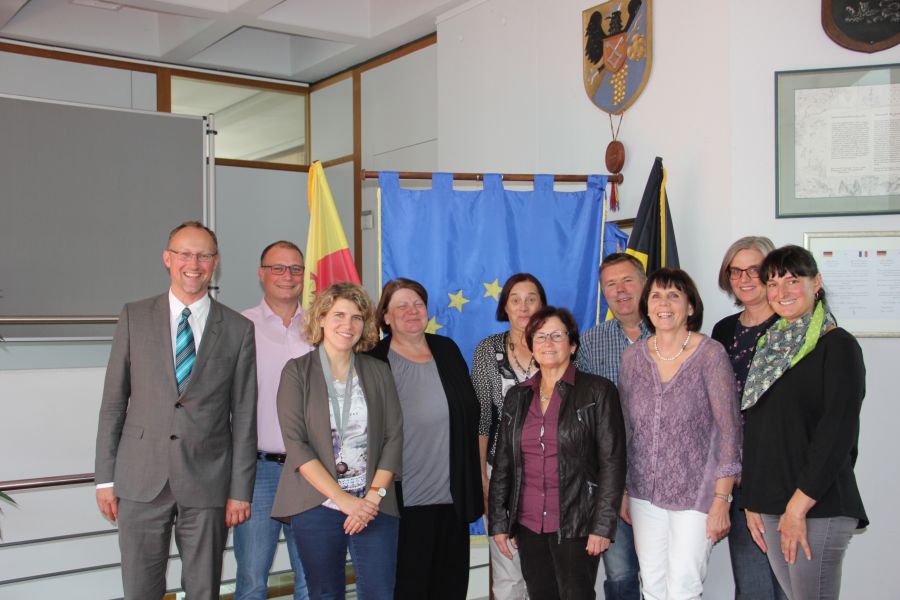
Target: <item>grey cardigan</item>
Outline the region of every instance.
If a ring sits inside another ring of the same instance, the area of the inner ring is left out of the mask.
[[[298,471],[300,466],[317,458],[333,477],[337,478],[332,442],[328,394],[319,353],[314,350],[298,358],[288,361],[283,370],[277,395],[277,410],[286,449],[286,461],[280,478],[271,517],[284,521],[295,515],[322,504],[327,498],[315,489]],[[363,354],[357,354],[355,368],[365,396],[368,414],[367,435],[368,439],[367,482],[370,486],[377,469],[389,470],[399,477],[402,464],[402,414],[393,378],[389,366],[381,361]],[[394,516],[399,516],[394,486],[389,486],[380,506],[381,512]]]

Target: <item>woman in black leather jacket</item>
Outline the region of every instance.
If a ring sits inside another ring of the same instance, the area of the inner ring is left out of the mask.
[[[571,360],[579,345],[578,327],[568,310],[547,306],[533,315],[525,332],[526,341],[541,369],[534,377],[510,389],[504,401],[490,487],[489,508],[489,531],[502,554],[510,555],[509,542],[519,548],[524,576],[530,600],[595,598],[594,587],[600,556],[613,540],[625,481],[625,436],[623,418],[616,387],[604,378],[577,371]]]

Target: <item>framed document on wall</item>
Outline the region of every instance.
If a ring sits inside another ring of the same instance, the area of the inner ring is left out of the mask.
[[[798,71],[775,72],[776,109],[776,217],[789,217],[900,213],[900,73],[900,64],[889,65]]]
[[[839,325],[859,337],[900,337],[900,231],[805,233],[804,245],[813,255],[821,272],[828,305]]]

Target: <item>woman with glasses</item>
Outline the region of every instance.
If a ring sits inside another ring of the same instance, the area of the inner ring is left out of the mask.
[[[468,524],[482,516],[483,508],[477,441],[478,407],[465,360],[455,342],[447,337],[424,333],[428,321],[427,292],[421,283],[398,277],[385,285],[376,312],[376,317],[385,337],[368,353],[390,365],[403,413],[404,429],[402,486],[400,481],[395,483],[401,514],[398,550],[396,600],[424,598],[439,600],[465,600],[468,588],[470,540]]]
[[[272,510],[273,518],[289,521],[296,540],[311,600],[345,598],[345,562],[348,546],[354,567],[358,597],[386,599],[394,596],[399,515],[397,499],[391,483],[401,472],[403,439],[401,410],[393,378],[387,365],[360,352],[370,349],[377,339],[374,308],[365,290],[357,284],[336,283],[318,294],[307,312],[304,335],[315,349],[301,357],[286,362],[277,394],[278,415],[287,454]]]
[[[836,599],[840,596],[842,562],[854,530],[869,525],[854,473],[857,458],[861,407],[865,393],[865,368],[861,348],[853,336],[837,325],[827,306],[822,279],[812,254],[799,246],[785,246],[769,253],[761,265],[761,279],[766,287],[768,302],[779,318],[761,339],[748,371],[741,404],[746,412],[745,463],[743,482],[744,503],[751,535],[766,555],[789,600],[813,600]]]
[[[507,279],[500,294],[496,314],[496,321],[509,323],[508,331],[491,335],[483,339],[476,348],[472,363],[472,379],[480,406],[479,445],[484,503],[487,507],[489,483],[504,398],[511,387],[527,380],[537,371],[537,365],[529,345],[525,340],[525,330],[532,315],[547,304],[546,294],[540,281],[531,273],[516,273]],[[513,550],[511,559],[500,553],[496,546],[491,545],[490,554],[492,590],[495,600],[520,600],[527,597],[518,552]]]
[[[768,237],[748,236],[735,241],[726,252],[720,268],[718,280],[719,286],[742,310],[719,321],[713,328],[712,337],[726,348],[735,375],[738,402],[739,402],[758,340],[778,318],[767,301],[765,287],[760,279],[760,269],[764,259],[775,247]],[[785,596],[772,571],[767,557],[753,542],[742,507],[742,488],[738,479],[732,491],[733,498],[729,515],[731,523],[728,539],[730,557],[735,585],[735,600],[783,600]]]
[[[489,531],[498,550],[509,559],[515,546],[519,549],[524,579],[530,599],[595,598],[594,587],[601,554],[614,539],[625,476],[625,442],[623,420],[616,388],[608,379],[577,371],[571,360],[580,345],[577,325],[568,310],[547,306],[532,315],[523,337],[539,368],[534,376],[509,390],[503,405],[489,494]]]
[[[663,268],[651,273],[640,296],[639,309],[653,336],[624,350],[620,366],[619,385],[628,436],[627,496],[622,507],[622,518],[632,523],[645,600],[684,600],[701,598],[711,547],[729,532],[733,481],[740,472],[741,429],[733,373],[727,354],[721,344],[698,333],[702,323],[703,305],[693,280],[683,270]]]

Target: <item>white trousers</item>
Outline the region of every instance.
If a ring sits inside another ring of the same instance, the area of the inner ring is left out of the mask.
[[[526,600],[528,596],[521,568],[520,558],[518,550],[512,549],[514,559],[511,560],[502,555],[491,537],[489,535],[489,550],[491,567],[492,591],[495,600]],[[492,472],[491,465],[487,465],[487,472],[489,480]],[[488,519],[486,514],[484,518],[485,529],[488,530]]]
[[[691,510],[678,511],[662,509],[647,501],[630,498],[630,512],[633,524],[635,545],[640,567],[640,575],[645,600],[693,600],[702,598],[703,585],[713,544],[706,536],[707,514]]]

